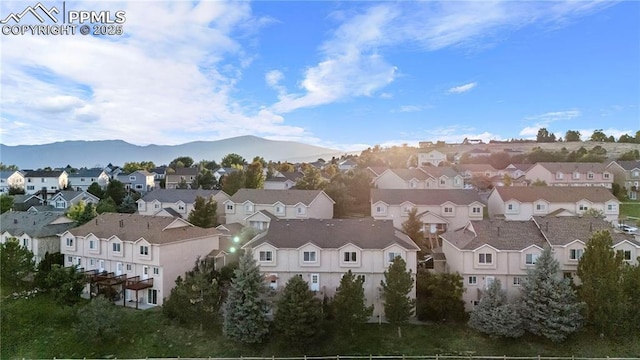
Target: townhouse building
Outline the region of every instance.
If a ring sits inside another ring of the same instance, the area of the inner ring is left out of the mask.
[[[36,171],[27,171],[25,174],[25,193],[29,195],[39,193],[45,200],[60,190],[65,189],[68,184],[68,176],[67,172],[63,170],[55,171],[48,171],[38,170]]]
[[[178,189],[182,184],[186,185],[186,188],[191,189],[191,186],[198,176],[199,170],[197,167],[177,167],[175,170],[171,169],[167,171],[165,178],[165,189]]]
[[[446,154],[434,149],[427,152],[418,152],[418,166],[439,166],[441,162],[446,162],[447,160]]]
[[[145,194],[141,199],[137,200],[137,213],[141,215],[169,216],[187,219],[189,215],[194,208],[194,204],[197,197],[201,197],[207,200],[212,199],[216,201],[217,207],[216,213],[219,223],[224,222],[224,202],[230,198],[225,192],[220,190],[186,189],[156,189]]]
[[[62,232],[58,239],[65,266],[76,266],[95,275],[103,274],[104,278],[121,279],[117,284],[122,303],[134,302],[149,307],[163,305],[163,299],[169,295],[177,277],[192,269],[197,258],[205,256],[215,249],[219,248],[219,231],[213,228],[206,229],[197,227],[180,218],[141,215],[136,214],[103,213],[84,225]]]
[[[148,192],[154,189],[155,185],[154,174],[151,173],[145,170],[140,170],[127,174],[123,175],[121,174],[116,177],[121,182],[122,182],[127,190],[133,190],[137,192],[144,193]]]
[[[20,190],[25,190],[25,180],[24,175],[19,171],[15,170],[13,171],[0,171],[0,194],[8,194],[10,189],[13,188]]]
[[[423,224],[424,235],[440,233],[452,228],[464,227],[470,221],[483,220],[483,210],[485,206],[475,190],[461,189],[371,189],[371,216],[377,220],[390,220],[396,228],[402,228],[402,224],[408,219],[409,212],[416,207],[418,217]]]
[[[304,174],[300,172],[277,172],[271,177],[265,179],[263,188],[267,190],[287,190],[293,188],[297,182]]]
[[[527,220],[534,216],[542,216],[551,214],[567,216],[580,215],[592,210],[602,213],[608,222],[617,222],[619,217],[619,208],[620,202],[606,187],[560,187],[538,186],[529,186],[527,187],[495,187],[488,196],[488,210],[491,217],[499,216],[511,220]]]
[[[394,227],[392,221],[368,219],[296,219],[288,220],[278,219],[272,222],[267,231],[260,233],[241,248],[252,253],[269,286],[276,291],[281,291],[292,276],[299,276],[308,282],[310,289],[321,297],[333,297],[343,275],[350,270],[356,275],[365,277],[363,286],[367,304],[374,305],[373,319],[384,319],[383,301],[381,297],[380,283],[384,278],[384,273],[395,258],[399,256],[406,261],[408,269],[415,275],[417,268],[417,256],[418,246],[406,235]],[[415,298],[415,286],[409,296]]]
[[[98,168],[92,169],[81,169],[77,171],[79,172],[69,174],[68,178],[69,186],[73,189],[77,191],[86,191],[94,182],[98,184],[102,189],[106,189],[109,182],[110,178],[106,171],[102,169]]]
[[[9,211],[0,215],[0,242],[5,243],[9,238],[14,238],[18,239],[19,243],[33,253],[35,262],[38,263],[43,259],[46,253],[54,254],[60,251],[60,242],[58,234],[76,226],[76,222],[58,212]]]
[[[539,162],[530,167],[525,173],[525,177],[529,182],[543,181],[549,186],[599,186],[611,189],[614,178],[612,173],[606,169],[607,164],[597,163],[560,162]]]
[[[61,210],[65,210],[81,202],[87,204],[92,203],[95,207],[101,199],[92,194],[86,191],[82,190],[78,191],[74,190],[65,190],[59,192],[52,197],[48,202],[48,204],[56,209]]]
[[[374,185],[380,189],[462,189],[464,185],[463,177],[452,167],[442,167],[426,166],[422,167],[409,169],[387,169],[374,179]]]
[[[333,219],[333,206],[335,202],[322,190],[277,190],[255,189],[241,189],[223,203],[226,223],[239,223],[245,226],[250,226],[258,230],[263,230],[267,228],[273,217],[280,219]]]
[[[631,200],[636,200],[640,199],[640,160],[634,160],[630,161],[613,161],[607,165],[606,170],[614,174],[614,182],[626,190],[627,197]]]

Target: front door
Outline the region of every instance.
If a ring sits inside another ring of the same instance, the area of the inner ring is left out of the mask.
[[[311,274],[311,280],[310,289],[313,291],[319,291],[319,274]]]
[[[123,270],[123,263],[119,262],[117,263],[116,264],[116,275],[118,276],[122,274]]]
[[[157,305],[157,290],[153,289],[148,289],[147,300],[148,304],[150,304]]]
[[[105,264],[104,260],[99,260],[99,272],[104,272],[105,270]]]
[[[144,280],[148,279],[149,269],[149,267],[147,266],[143,266],[143,269],[142,280]]]

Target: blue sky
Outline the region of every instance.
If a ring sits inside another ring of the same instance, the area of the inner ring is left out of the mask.
[[[371,145],[413,144],[426,140],[460,141],[465,137],[489,139],[534,138],[539,126],[561,135],[570,128],[588,136],[597,128],[617,137],[640,129],[640,2],[545,1],[445,2],[329,2],[262,1],[252,2],[67,2],[67,9],[126,11],[125,36],[30,36],[1,35],[1,143],[8,145],[49,143],[54,141],[120,139],[136,144],[176,144],[251,134],[277,140],[292,140],[344,150],[359,150]],[[0,18],[34,4],[27,2],[1,2]]]

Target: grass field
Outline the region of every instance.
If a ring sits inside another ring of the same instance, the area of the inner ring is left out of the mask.
[[[628,202],[620,205],[620,219],[626,219],[627,217],[631,217],[636,219],[640,219],[640,202]]]
[[[30,299],[2,300],[0,359],[29,358],[87,358],[204,357],[275,356],[316,355],[469,355],[546,356],[636,357],[640,355],[640,334],[633,334],[621,339],[603,339],[587,331],[576,334],[563,344],[554,344],[541,338],[527,337],[516,340],[492,339],[478,334],[462,324],[446,325],[407,325],[402,328],[403,337],[398,340],[396,331],[388,325],[368,324],[353,337],[344,337],[327,335],[319,339],[314,347],[304,352],[294,351],[290,345],[273,340],[257,346],[246,346],[229,342],[217,331],[202,331],[180,327],[169,322],[163,317],[160,309],[142,311],[120,308],[123,313],[122,330],[117,340],[106,342],[87,340],[72,330],[76,317],[74,308],[56,305],[45,295]]]

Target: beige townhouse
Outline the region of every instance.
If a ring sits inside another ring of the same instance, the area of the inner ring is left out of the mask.
[[[310,289],[317,293],[319,297],[333,297],[343,275],[350,270],[355,274],[364,277],[364,291],[367,304],[375,306],[372,320],[384,319],[383,302],[381,298],[380,283],[392,260],[399,256],[404,259],[412,273],[416,275],[418,246],[406,235],[394,227],[392,221],[368,219],[325,219],[287,220],[277,219],[270,224],[268,230],[257,235],[242,248],[251,251],[270,287],[277,291],[282,290],[289,279],[294,276],[299,276],[308,282]],[[410,295],[415,299],[415,286]]]
[[[561,187],[539,186],[529,186],[527,187],[495,187],[488,196],[488,203],[489,217],[499,216],[511,220],[527,220],[534,216],[543,216],[549,214],[572,215],[579,215],[583,214],[591,209],[602,213],[609,222],[618,222],[620,201],[606,187]]]
[[[525,177],[529,182],[544,181],[547,186],[596,186],[611,189],[614,178],[612,173],[606,169],[607,164],[597,163],[560,162],[539,162],[529,168],[525,173]]]
[[[194,226],[183,219],[179,218],[133,214],[103,213],[88,223],[61,233],[59,239],[61,252],[64,256],[65,266],[76,266],[95,275],[103,274],[103,281],[121,279],[114,282],[120,295],[118,304],[136,303],[136,307],[151,307],[163,305],[163,299],[169,295],[177,277],[192,269],[197,258],[206,256],[214,250],[219,248],[219,231],[214,228],[205,229]]]
[[[201,197],[207,200],[212,199],[216,201],[217,208],[216,213],[219,223],[224,223],[224,202],[230,198],[225,192],[220,190],[184,189],[156,189],[145,194],[141,199],[137,200],[137,213],[143,215],[150,215],[180,217],[186,219],[194,208],[194,204],[197,197]]]
[[[636,200],[640,199],[640,160],[635,160],[631,161],[614,161],[608,164],[606,170],[614,174],[614,182],[620,186],[620,188],[626,190],[627,197],[631,200]]]
[[[197,167],[178,167],[174,169],[169,168],[166,172],[165,179],[165,189],[177,189],[184,183],[188,189],[191,189],[191,186],[198,176],[199,170]]]
[[[273,217],[281,219],[333,219],[333,206],[335,202],[322,190],[277,190],[255,189],[241,189],[223,203],[227,223],[239,223],[245,226],[251,226],[259,230],[265,230],[272,218],[264,212],[270,213]]]
[[[374,185],[380,189],[462,189],[464,185],[463,177],[452,167],[445,167],[425,166],[423,167],[408,169],[387,169],[374,179]]]
[[[10,189],[25,190],[25,181],[24,174],[19,171],[15,170],[10,171],[8,170],[2,170],[0,173],[0,194],[8,194]]]

